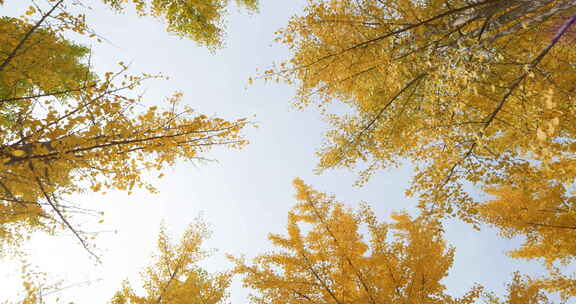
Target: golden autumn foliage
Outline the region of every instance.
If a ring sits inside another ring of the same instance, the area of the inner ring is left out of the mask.
[[[574,113],[573,106],[576,89],[575,51],[572,46],[575,38],[576,8],[573,1],[507,0],[461,1],[311,0],[302,16],[295,16],[284,29],[278,32],[278,40],[290,47],[292,58],[265,73],[263,77],[297,84],[299,89],[294,105],[301,108],[315,103],[333,125],[320,152],[319,171],[337,167],[353,168],[364,162],[369,165],[360,173],[359,184],[364,183],[377,169],[393,167],[409,159],[414,165],[416,172],[407,195],[418,194],[423,214],[453,215],[473,224],[487,223],[496,226],[505,237],[523,236],[526,242],[511,254],[514,258],[543,259],[550,270],[550,277],[525,282],[516,276],[508,303],[528,303],[527,296],[537,303],[545,300],[538,295],[542,289],[559,293],[565,299],[576,295],[576,277],[567,277],[558,266],[572,262],[575,255],[573,243],[575,227],[573,182],[576,177]],[[341,116],[329,114],[332,102],[345,103],[352,112]],[[483,202],[483,198],[469,191],[475,188],[496,196],[495,200]]]
[[[574,283],[565,277],[535,280],[514,272],[511,282],[507,284],[504,296],[500,297],[477,285],[459,299],[446,294],[446,287],[442,282],[454,262],[454,249],[446,245],[440,222],[422,217],[413,218],[405,213],[394,213],[392,223],[380,222],[367,204],[355,211],[336,201],[334,197],[318,192],[297,178],[294,182],[297,203],[288,215],[287,235],[269,234],[269,240],[277,249],[255,257],[252,264],[241,258],[229,257],[236,265],[234,271],[210,274],[197,264],[210,254],[200,246],[211,235],[204,221],[199,218],[190,224],[178,243],[174,243],[162,224],[152,262],[141,274],[140,287],[133,288],[129,281],[124,281],[109,303],[114,304],[128,304],[195,303],[210,304],[225,303],[233,274],[243,275],[244,285],[257,293],[251,296],[251,303],[353,303],[476,304],[551,304],[544,291],[561,292],[564,300],[568,300],[574,294],[567,294],[567,286]],[[5,303],[32,304],[43,303],[43,294],[59,292],[61,283],[46,285],[46,274],[28,271],[29,264],[23,263],[23,300]]]
[[[139,14],[143,16],[148,15],[164,20],[167,25],[167,31],[192,40],[213,49],[222,46],[223,40],[225,24],[223,19],[231,0],[183,0],[179,1],[169,0],[102,0],[107,4],[116,9],[121,10],[127,2],[132,2]],[[257,11],[258,0],[235,0],[236,4],[245,8],[251,11]]]
[[[64,98],[69,97],[71,92],[75,92],[87,88],[87,84],[96,78],[84,60],[89,52],[88,48],[72,43],[61,36],[62,31],[81,31],[84,26],[78,17],[55,11],[50,11],[50,17],[57,21],[48,26],[43,26],[49,15],[44,15],[36,22],[31,22],[30,18],[36,11],[33,7],[29,7],[25,15],[19,18],[7,17],[0,17],[0,51],[2,55],[0,63],[0,125],[14,124],[20,105],[27,103],[30,99],[45,96],[52,96],[56,98]]]
[[[561,269],[573,262],[576,257],[576,248],[574,241],[576,234],[576,215],[574,211],[574,199],[562,184],[550,185],[543,183],[534,189],[526,187],[517,188],[505,187],[488,189],[488,192],[497,198],[479,207],[479,215],[481,220],[498,228],[503,236],[509,238],[520,236],[524,236],[524,242],[520,248],[514,250],[509,253],[513,258],[532,259],[543,261],[549,270],[549,276],[538,280],[539,286],[551,292],[557,292],[564,298],[576,297],[576,279],[575,274],[569,275]]]
[[[126,74],[127,67],[120,62],[120,70],[99,76],[93,75],[86,60],[87,50],[63,39],[62,32],[71,30],[81,34],[86,32],[86,25],[82,23],[82,18],[64,13],[64,1],[53,1],[50,9],[41,13],[38,20],[16,19],[1,19],[0,26],[11,31],[2,31],[0,61],[0,111],[5,123],[0,124],[0,224],[0,241],[14,245],[23,239],[22,231],[37,229],[51,231],[60,226],[70,229],[86,248],[86,243],[69,222],[69,215],[79,211],[76,204],[64,203],[63,197],[89,190],[95,192],[116,189],[130,192],[136,187],[145,187],[154,192],[154,188],[141,178],[144,173],[174,165],[177,160],[204,159],[204,153],[216,146],[240,148],[247,142],[238,134],[247,122],[243,119],[229,121],[196,113],[189,107],[180,103],[182,94],[176,93],[158,106],[145,107],[135,91],[144,80],[157,77],[146,74],[135,76]]]
[[[161,304],[165,303],[176,304],[188,304],[192,303],[205,304],[212,304],[225,303],[228,296],[227,289],[230,284],[230,273],[220,273],[210,274],[196,263],[208,256],[208,252],[201,248],[202,243],[209,237],[210,233],[204,222],[197,220],[190,225],[177,244],[173,243],[168,236],[164,227],[162,227],[158,240],[157,252],[154,257],[154,262],[142,272],[142,287],[144,291],[144,295],[134,291],[129,282],[125,281],[122,287],[111,300],[110,304]]]
[[[420,195],[420,217],[395,212],[390,223],[382,223],[366,203],[356,211],[295,179],[297,205],[288,213],[287,235],[269,234],[269,240],[277,250],[259,255],[250,263],[234,256],[235,271],[210,274],[197,264],[210,253],[200,247],[210,234],[205,224],[199,220],[190,225],[178,243],[173,243],[162,226],[153,263],[144,269],[139,288],[125,280],[109,303],[114,304],[191,303],[214,304],[227,302],[232,273],[243,275],[244,286],[253,289],[252,302],[263,304],[299,303],[338,304],[358,303],[463,304],[545,304],[549,293],[558,293],[564,302],[576,296],[576,274],[569,275],[563,270],[576,258],[576,222],[574,186],[576,175],[576,112],[573,106],[576,89],[576,34],[576,4],[571,0],[309,0],[303,15],[293,17],[285,29],[278,32],[278,40],[290,48],[293,58],[264,73],[264,77],[298,84],[296,107],[316,104],[332,126],[319,153],[318,171],[339,167],[356,168],[367,162],[368,167],[360,172],[359,185],[368,180],[373,172],[411,160],[417,170],[408,193]],[[161,78],[150,74],[130,75],[122,62],[118,71],[96,75],[92,70],[88,49],[63,38],[70,32],[93,36],[81,13],[72,14],[68,11],[76,1],[48,0],[42,10],[34,2],[20,18],[0,17],[0,255],[17,246],[33,231],[51,232],[66,227],[92,255],[91,247],[74,224],[74,214],[86,210],[66,199],[77,193],[119,190],[131,193],[136,187],[156,191],[144,176],[163,170],[183,160],[202,160],[213,147],[241,148],[247,143],[240,133],[248,123],[245,119],[229,120],[203,115],[182,104],[180,92],[153,106],[145,106],[136,91],[145,80]],[[515,273],[502,299],[476,286],[459,298],[451,296],[443,282],[453,264],[455,251],[443,238],[442,216],[456,216],[474,225],[487,224],[496,227],[505,238],[524,237],[522,246],[509,253],[512,258],[543,260],[549,275],[531,278]],[[231,0],[102,0],[109,7],[121,11],[131,4],[141,16],[151,16],[165,21],[168,31],[212,49],[222,46],[225,26],[224,17]],[[24,296],[20,304],[43,303],[42,293],[47,287],[57,291],[59,285],[44,287],[45,276],[28,272],[27,265],[22,269]],[[346,104],[353,112],[341,116],[329,114],[332,101]],[[258,0],[236,0],[236,5],[255,11]],[[493,197],[486,201],[471,192],[474,187]]]
[[[203,242],[212,235],[206,224],[200,217],[190,223],[178,242],[174,242],[162,224],[158,238],[156,251],[152,257],[152,263],[143,269],[138,288],[134,289],[129,281],[125,280],[109,302],[111,304],[161,304],[165,303],[184,304],[214,304],[225,303],[228,297],[228,290],[231,280],[231,272],[209,273],[198,265],[200,261],[209,256],[212,252],[202,248]],[[51,295],[57,294],[74,285],[63,286],[62,281],[51,283],[48,274],[38,271],[25,260],[21,260],[22,289],[20,296],[16,301],[1,302],[5,304],[38,304],[47,303],[47,299],[52,299]],[[90,299],[80,298],[68,303],[81,303]],[[54,303],[63,303],[58,296]]]
[[[572,1],[510,0],[485,0],[481,1],[445,0],[420,1],[401,0],[312,0],[302,16],[295,16],[278,35],[278,40],[288,46],[292,53],[291,59],[274,69],[268,71],[264,76],[296,83],[299,88],[295,103],[300,107],[313,103],[328,112],[330,102],[339,101],[349,106],[353,114],[327,116],[334,129],[327,133],[326,140],[320,152],[319,170],[337,167],[355,167],[360,162],[368,162],[368,168],[360,173],[360,184],[379,168],[393,167],[406,159],[415,163],[416,173],[408,193],[420,194],[423,209],[458,216],[470,222],[475,222],[477,200],[464,188],[468,183],[481,187],[504,184],[525,167],[541,172],[541,161],[550,161],[566,169],[554,177],[558,182],[572,181],[576,175],[573,171],[575,130],[572,123],[575,119],[573,109],[576,72],[573,63],[576,57],[573,45],[576,7]]]
[[[256,257],[251,265],[239,258],[233,258],[236,264],[235,272],[244,275],[244,285],[259,292],[252,297],[252,303],[429,303],[474,303],[482,290],[477,286],[460,299],[454,298],[445,293],[446,289],[441,280],[446,277],[453,262],[454,249],[448,247],[442,237],[442,226],[437,222],[419,218],[412,219],[402,212],[393,216],[394,223],[379,223],[370,208],[366,205],[356,212],[347,208],[332,197],[314,190],[298,179],[294,181],[297,203],[288,216],[287,235],[270,234],[269,239],[277,250]],[[367,228],[368,234],[361,234],[361,227]]]
[[[52,282],[48,274],[40,271],[24,259],[20,261],[21,265],[20,271],[22,282],[22,292],[16,301],[5,301],[1,304],[44,304],[46,296],[63,290],[62,281]],[[55,303],[61,303],[58,299]]]
[[[511,282],[507,284],[507,290],[505,298],[503,300],[492,294],[485,293],[485,303],[488,304],[551,304],[547,296],[543,292],[542,286],[535,281],[522,276],[518,273],[514,273],[513,277]]]
[[[45,205],[43,216],[63,222],[67,207],[61,205],[59,198],[86,190],[97,191],[111,189],[131,191],[135,187],[146,187],[153,190],[142,178],[143,173],[150,170],[159,170],[172,165],[179,159],[201,159],[204,153],[219,144],[238,149],[246,143],[238,134],[245,124],[245,120],[229,121],[195,114],[191,108],[179,106],[179,93],[168,99],[164,108],[151,107],[142,112],[138,110],[139,100],[123,96],[122,90],[129,89],[140,83],[143,77],[121,76],[126,83],[117,87],[112,80],[116,75],[108,74],[103,82],[91,90],[85,90],[63,103],[55,99],[37,99],[21,107],[17,123],[3,129],[1,134],[0,193],[2,201],[2,218],[11,218],[19,214],[30,205]],[[37,217],[39,213],[26,213],[32,217]]]
[[[17,104],[25,103],[26,99],[39,94],[64,97],[72,91],[82,89],[78,86],[80,80],[87,82],[92,81],[94,76],[83,62],[88,52],[87,48],[72,43],[63,39],[54,31],[48,28],[38,28],[20,46],[21,52],[17,52],[10,60],[3,58],[0,79],[0,108],[2,115],[0,123],[13,123],[15,118],[10,109],[19,105]],[[0,53],[5,54],[10,54],[22,40],[25,35],[34,25],[17,18],[2,17],[0,21],[0,32],[5,34],[0,35]]]
[[[518,235],[526,236],[523,246],[511,253],[514,257],[523,258],[542,258],[549,266],[555,262],[570,263],[576,256],[576,246],[573,241],[576,236],[576,214],[574,210],[574,198],[567,197],[565,188],[561,185],[541,185],[535,192],[531,189],[506,187],[491,189],[487,191],[497,197],[479,208],[479,213],[482,220],[499,228],[502,234],[507,237],[512,237]]]

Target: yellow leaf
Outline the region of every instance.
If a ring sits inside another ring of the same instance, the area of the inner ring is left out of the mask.
[[[537,130],[537,139],[540,141],[545,141],[547,136],[546,133],[539,128]]]
[[[15,150],[11,152],[12,155],[17,157],[21,157],[25,155],[26,153],[25,151],[21,150]]]
[[[36,11],[34,7],[32,6],[31,5],[25,13],[25,15],[31,15],[35,13]]]
[[[556,105],[553,100],[554,94],[553,90],[549,90],[549,91],[545,93],[545,100],[544,98],[545,108],[548,109],[553,109]]]

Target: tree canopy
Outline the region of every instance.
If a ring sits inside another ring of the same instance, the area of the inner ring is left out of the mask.
[[[138,13],[143,16],[149,15],[162,20],[166,23],[168,32],[174,33],[181,37],[193,40],[200,44],[213,49],[221,46],[223,42],[225,24],[224,19],[225,14],[230,4],[230,0],[185,0],[181,1],[167,0],[102,0],[111,7],[118,10],[124,9],[125,3],[130,1],[134,5]],[[258,0],[234,0],[237,5],[251,11],[256,11],[258,6]]]
[[[4,244],[17,245],[27,234],[22,232],[39,229],[52,233],[57,227],[64,227],[75,234],[84,247],[88,249],[88,244],[75,228],[70,217],[81,210],[76,202],[69,203],[65,198],[88,190],[97,191],[116,189],[130,192],[135,187],[145,187],[154,192],[154,187],[141,178],[144,173],[151,170],[161,170],[181,159],[187,160],[204,159],[204,153],[216,146],[241,147],[246,143],[239,131],[247,124],[245,119],[229,121],[196,113],[189,106],[181,105],[182,94],[177,92],[158,106],[142,107],[142,97],[135,91],[146,79],[161,78],[150,74],[128,75],[126,64],[120,63],[118,71],[97,75],[92,72],[88,48],[77,45],[64,38],[64,32],[71,31],[80,34],[90,34],[81,14],[74,15],[67,12],[64,0],[52,1],[50,9],[41,11],[31,6],[24,16],[38,14],[36,22],[29,17],[0,19],[2,50],[0,56],[0,167],[0,239]]]
[[[576,112],[574,107],[576,88],[576,3],[570,0],[309,0],[302,14],[292,18],[284,29],[277,31],[277,41],[288,46],[292,57],[262,74],[263,78],[284,81],[297,86],[295,108],[316,105],[331,125],[318,154],[318,172],[335,168],[359,169],[359,187],[379,170],[411,162],[416,172],[406,194],[419,196],[418,215],[394,212],[391,222],[382,222],[367,203],[354,210],[299,180],[294,181],[297,203],[288,214],[287,235],[269,234],[269,240],[276,250],[259,254],[251,261],[230,255],[234,270],[212,274],[198,264],[210,253],[200,247],[210,234],[204,221],[195,220],[175,244],[162,225],[152,263],[143,270],[140,285],[125,280],[111,299],[110,304],[226,303],[233,274],[238,274],[253,292],[250,302],[260,304],[300,303],[335,304],[361,303],[468,304],[550,304],[549,295],[556,293],[564,303],[576,296],[576,276],[565,271],[576,256],[576,201],[574,182],[576,175]],[[97,36],[91,25],[86,23],[83,3],[69,0],[47,0],[40,5],[34,0],[21,17],[0,17],[0,256],[17,247],[35,231],[51,233],[66,228],[97,261],[98,257],[75,221],[76,214],[88,212],[81,203],[69,199],[80,193],[118,190],[130,193],[140,187],[156,193],[148,174],[164,177],[164,170],[183,161],[205,160],[214,147],[241,148],[248,144],[241,131],[251,122],[244,118],[230,120],[198,113],[185,103],[179,91],[152,106],[145,106],[139,89],[146,80],[163,78],[153,74],[130,75],[127,64],[120,62],[117,70],[98,74],[92,65],[90,48],[70,40],[74,35]],[[531,277],[514,272],[503,296],[492,293],[475,284],[459,298],[450,294],[444,282],[454,264],[455,250],[444,240],[444,219],[454,216],[478,228],[491,225],[505,238],[523,237],[521,246],[508,253],[512,258],[542,261],[548,273]],[[165,22],[167,31],[214,51],[224,44],[227,11],[234,6],[256,12],[259,0],[119,0],[101,0],[111,10],[122,11],[132,8],[141,16],[150,16]],[[21,271],[25,295],[19,304],[43,303],[43,290],[59,291],[59,284],[46,286],[46,275],[30,271],[31,267],[26,261]],[[350,110],[339,116],[331,113],[333,103],[344,104]]]
[[[3,55],[0,70],[0,124],[3,125],[15,123],[18,105],[25,103],[29,99],[42,95],[53,96],[58,98],[69,97],[73,91],[77,91],[81,89],[82,82],[86,84],[94,80],[95,76],[87,65],[85,59],[88,55],[89,49],[62,38],[57,32],[49,28],[40,28],[32,30],[34,25],[17,18],[3,17],[0,20],[0,32],[6,33],[0,36],[0,51]],[[29,33],[28,38],[22,39]]]
[[[550,176],[548,182],[552,184],[570,183],[574,178],[572,171],[574,131],[572,127],[575,77],[572,26],[576,9],[571,1],[474,1],[377,1],[328,0],[310,2],[303,15],[294,17],[285,29],[278,32],[278,40],[288,45],[292,53],[291,59],[274,69],[268,71],[264,76],[296,83],[299,89],[295,103],[299,108],[314,102],[326,111],[331,102],[343,102],[351,108],[352,115],[327,115],[333,127],[320,151],[319,170],[338,167],[355,167],[360,162],[368,162],[368,167],[360,173],[360,184],[379,168],[393,167],[405,160],[412,160],[417,170],[408,193],[420,194],[423,208],[437,213],[457,215],[469,222],[475,222],[478,202],[466,189],[465,185],[475,185],[480,188],[513,183],[529,176],[528,171]],[[554,174],[553,168],[562,168],[562,174]]]
[[[168,235],[166,229],[162,226],[158,239],[157,252],[151,265],[145,268],[142,274],[142,284],[145,295],[141,295],[133,289],[128,281],[124,282],[122,287],[114,296],[109,304],[158,304],[167,303],[182,304],[186,303],[213,304],[225,303],[228,296],[227,290],[232,279],[229,272],[211,274],[198,265],[198,262],[208,256],[209,252],[203,249],[202,244],[211,234],[203,220],[198,219],[188,226],[179,243],[174,244]]]

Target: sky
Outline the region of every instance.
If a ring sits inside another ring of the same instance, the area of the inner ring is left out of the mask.
[[[389,220],[391,212],[405,210],[415,213],[416,199],[403,196],[411,175],[410,166],[379,172],[364,187],[354,187],[355,173],[347,170],[332,170],[316,176],[313,171],[318,160],[315,154],[328,127],[315,109],[296,110],[289,106],[295,94],[295,86],[258,81],[248,85],[248,78],[289,56],[288,50],[274,41],[274,32],[286,25],[290,17],[302,11],[306,0],[275,1],[262,0],[259,14],[248,14],[235,8],[230,9],[225,48],[212,52],[193,43],[166,33],[162,22],[149,18],[140,18],[130,11],[119,14],[103,8],[98,1],[91,1],[92,10],[87,12],[87,21],[96,32],[106,40],[102,43],[88,42],[92,49],[92,64],[99,73],[118,70],[117,61],[130,63],[130,72],[161,73],[171,78],[165,81],[150,81],[145,84],[145,104],[161,105],[166,97],[176,91],[184,92],[184,101],[199,113],[219,116],[230,120],[245,117],[258,124],[259,128],[248,127],[244,134],[251,143],[242,150],[216,149],[203,156],[216,161],[201,164],[182,161],[164,172],[166,176],[158,181],[153,174],[150,179],[159,191],[159,195],[136,190],[131,196],[120,192],[81,195],[71,198],[83,206],[104,212],[104,224],[96,224],[94,219],[87,218],[76,222],[87,230],[104,231],[92,242],[97,245],[103,264],[96,264],[74,239],[66,233],[56,238],[37,234],[24,247],[30,255],[30,261],[39,270],[50,274],[48,282],[63,281],[68,288],[47,298],[49,304],[58,297],[65,303],[72,301],[85,304],[106,303],[125,278],[137,284],[139,271],[145,267],[155,246],[159,226],[162,221],[175,236],[181,233],[194,218],[200,215],[210,224],[213,236],[204,246],[218,250],[213,256],[202,263],[208,271],[222,271],[231,267],[224,254],[245,255],[249,258],[272,249],[267,240],[268,233],[285,233],[288,210],[295,204],[292,180],[298,176],[317,190],[332,194],[353,208],[360,202],[368,202],[381,220]],[[499,238],[496,231],[488,228],[478,231],[458,221],[447,221],[446,226],[446,240],[456,248],[455,264],[445,282],[451,295],[461,295],[477,282],[500,295],[515,270],[534,275],[543,274],[543,269],[534,262],[514,260],[506,256],[505,252],[518,246],[519,241]],[[12,299],[19,286],[19,263],[5,258],[0,264],[0,302]],[[239,277],[235,279],[230,291],[230,303],[247,303],[248,290],[243,288]],[[28,1],[9,0],[1,10],[3,15],[20,15]]]

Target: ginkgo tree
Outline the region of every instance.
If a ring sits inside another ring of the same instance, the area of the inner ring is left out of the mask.
[[[236,263],[235,272],[244,275],[244,285],[257,291],[253,298],[253,303],[441,303],[474,303],[482,290],[478,287],[473,288],[464,297],[457,299],[448,295],[441,280],[447,275],[454,258],[454,249],[448,247],[442,237],[442,226],[436,221],[428,221],[424,218],[411,219],[407,214],[399,213],[394,216],[394,224],[380,223],[367,204],[356,213],[336,202],[334,198],[314,190],[298,179],[294,181],[297,203],[288,216],[287,236],[270,234],[269,239],[278,250],[257,256],[252,265],[239,258],[233,259]],[[360,232],[361,226],[367,227],[369,239],[365,240]]]
[[[135,90],[145,80],[160,77],[147,74],[130,76],[126,71],[128,67],[121,63],[117,72],[94,75],[91,70],[88,50],[63,38],[64,33],[72,31],[82,35],[90,32],[82,14],[71,14],[66,11],[66,0],[50,1],[49,9],[40,9],[33,6],[20,18],[4,18],[0,24],[5,29],[0,36],[2,43],[0,57],[0,110],[4,123],[0,125],[0,240],[0,244],[17,245],[27,234],[23,231],[39,229],[53,233],[58,226],[70,229],[88,250],[88,244],[70,220],[72,214],[83,211],[74,203],[68,203],[63,199],[70,195],[87,191],[105,191],[109,189],[132,191],[136,186],[155,190],[142,177],[145,172],[174,165],[177,160],[203,159],[205,152],[216,146],[241,147],[246,143],[239,131],[247,124],[245,119],[230,121],[197,113],[180,101],[183,95],[176,93],[158,106],[144,107],[142,97]]]
[[[132,2],[139,14],[143,16],[148,15],[164,20],[167,26],[167,31],[197,42],[212,49],[222,46],[225,26],[224,17],[230,4],[230,0],[183,0],[179,1],[169,0],[102,0],[106,3],[117,10],[122,10],[127,2]],[[258,0],[236,0],[235,2],[238,6],[243,7],[250,11],[256,11],[258,6]]]
[[[116,189],[130,191],[135,187],[150,187],[142,178],[143,173],[150,170],[160,170],[180,159],[202,159],[202,154],[215,146],[224,145],[234,148],[242,147],[245,143],[238,133],[245,124],[245,120],[229,121],[195,114],[189,107],[179,107],[180,94],[167,99],[164,111],[154,106],[142,112],[138,111],[138,100],[121,95],[121,91],[139,83],[143,78],[130,76],[124,77],[125,85],[118,87],[113,84],[114,75],[108,74],[109,78],[93,90],[84,91],[75,98],[63,104],[56,99],[37,100],[22,107],[16,124],[3,129],[1,135],[0,194],[3,201],[2,212],[3,223],[53,220],[72,229],[66,218],[66,213],[75,209],[60,202],[64,196],[88,190]],[[46,107],[42,114],[37,107]]]
[[[100,0],[112,9],[120,12],[126,10],[127,4],[131,4],[140,16],[151,16],[165,22],[167,32],[175,34],[183,38],[192,40],[203,46],[207,47],[213,50],[222,46],[225,33],[226,23],[225,18],[231,6],[231,0]],[[79,4],[71,0],[46,0],[55,5],[63,16],[67,17],[76,16],[76,20],[71,24],[78,29],[94,34],[94,31],[85,26],[85,12],[73,13],[68,9],[73,6],[77,10]],[[237,6],[251,12],[256,12],[258,8],[258,0],[234,0]],[[32,15],[38,6],[32,6],[28,11]],[[0,1],[1,5],[12,0]],[[88,7],[81,4],[82,9]]]
[[[484,303],[489,304],[552,304],[552,303],[544,292],[542,284],[537,281],[521,275],[519,272],[513,273],[512,281],[506,284],[506,292],[503,299],[497,296],[493,293],[489,293],[485,292],[483,295]]]
[[[141,284],[144,290],[143,294],[136,292],[128,281],[124,282],[122,287],[113,297],[109,304],[161,304],[166,303],[183,304],[187,303],[210,304],[216,304],[225,303],[228,297],[228,288],[231,282],[231,272],[224,272],[211,274],[198,265],[198,262],[207,257],[210,253],[202,248],[202,244],[211,234],[203,220],[198,219],[191,224],[183,234],[179,243],[172,243],[163,225],[158,238],[157,252],[154,257],[154,262],[143,270]]]
[[[326,114],[332,126],[320,151],[319,171],[339,167],[353,168],[366,161],[367,167],[360,172],[360,183],[365,182],[377,169],[393,167],[406,160],[413,161],[416,171],[409,194],[417,193],[422,198],[421,207],[431,213],[456,215],[470,222],[477,222],[477,208],[479,201],[466,190],[466,185],[474,184],[479,188],[508,184],[519,179],[527,169],[550,177],[549,183],[571,183],[576,176],[573,158],[575,133],[573,108],[576,76],[573,42],[576,19],[576,6],[573,1],[481,0],[477,1],[449,0],[416,1],[408,0],[314,0],[309,2],[303,14],[292,18],[286,27],[278,33],[278,40],[288,46],[293,54],[289,60],[264,73],[264,77],[296,83],[299,89],[295,101],[297,108],[316,103]],[[329,114],[331,102],[341,102],[349,106],[350,112],[342,116]],[[561,172],[553,173],[552,166],[563,168]]]

